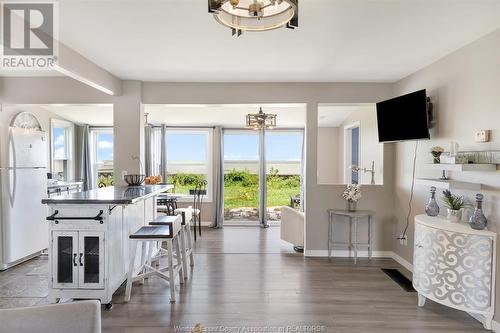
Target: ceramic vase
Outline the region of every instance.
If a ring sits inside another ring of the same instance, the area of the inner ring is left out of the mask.
[[[347,203],[347,207],[348,205],[347,210],[350,212],[355,212],[357,209],[357,202],[352,200],[348,200]]]
[[[461,221],[462,215],[462,211],[460,210],[447,209],[447,220],[451,221],[449,222],[453,222],[457,223]]]

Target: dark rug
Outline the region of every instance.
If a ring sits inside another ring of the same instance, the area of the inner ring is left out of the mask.
[[[386,269],[382,268],[382,271],[387,275],[402,288],[407,292],[416,292],[412,285],[412,282],[402,274],[399,270],[395,269]]]

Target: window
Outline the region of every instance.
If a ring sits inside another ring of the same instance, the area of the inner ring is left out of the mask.
[[[73,176],[72,168],[73,140],[73,124],[62,120],[52,119],[51,124],[52,131],[51,136],[52,163],[51,172],[57,176],[57,180],[70,180]]]
[[[99,128],[97,129],[91,129],[92,149],[93,147],[92,162],[93,170],[95,182],[93,187],[97,186],[100,187],[112,186],[114,182],[113,148],[113,132],[112,128]]]
[[[168,128],[165,133],[166,153],[166,166],[167,182],[175,185],[174,194],[185,196],[190,196],[190,190],[194,189],[197,182],[204,180],[208,181],[207,192],[207,200],[211,200],[212,176],[212,129],[182,129]],[[161,174],[161,129],[156,127],[152,134],[152,143],[151,145],[153,153],[152,159],[153,169],[155,173]]]

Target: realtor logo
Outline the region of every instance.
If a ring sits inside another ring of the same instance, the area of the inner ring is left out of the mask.
[[[57,3],[53,2],[13,2],[5,1],[0,3],[1,7],[2,29],[2,51],[1,68],[7,70],[7,69],[18,70],[42,70],[52,69],[57,59],[58,42],[57,37],[58,28],[56,18],[57,10]]]

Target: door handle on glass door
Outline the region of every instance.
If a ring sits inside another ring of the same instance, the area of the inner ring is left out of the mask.
[[[76,268],[77,264],[76,260],[77,256],[77,253],[74,253],[73,256],[73,264]]]
[[[80,266],[84,266],[83,265],[82,261],[83,253],[80,253],[79,258],[79,262]]]

